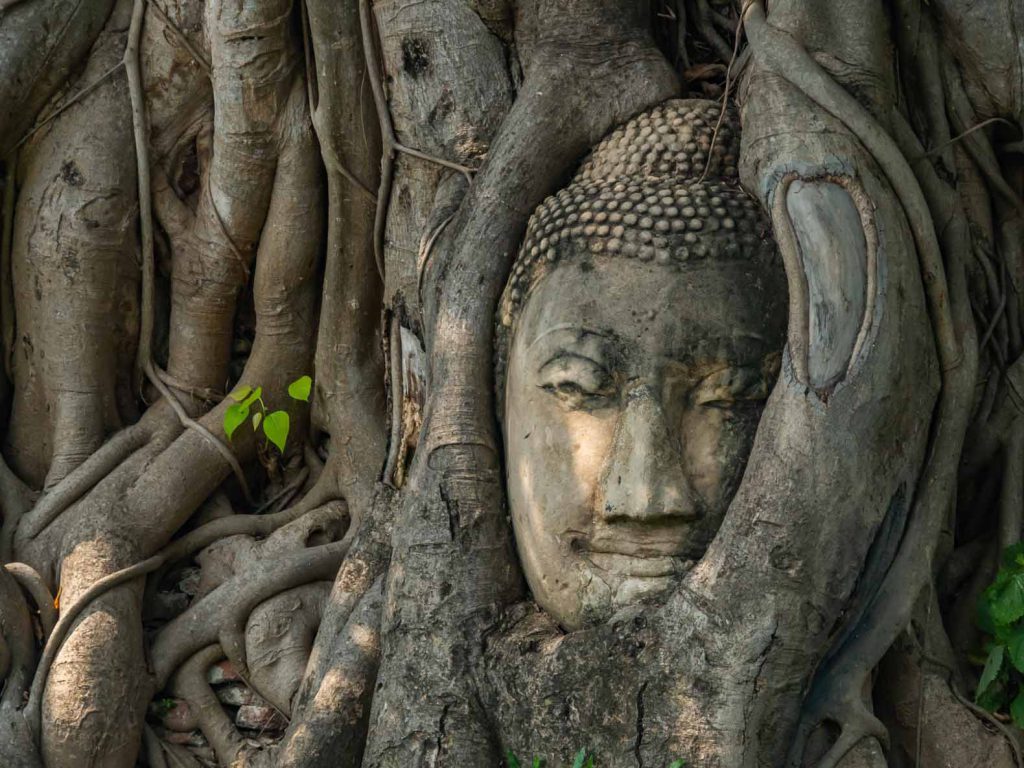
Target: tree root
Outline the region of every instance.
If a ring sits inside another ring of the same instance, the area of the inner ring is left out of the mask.
[[[707,0],[695,0],[695,17],[697,29],[706,42],[711,46],[722,62],[728,64],[734,59],[733,49],[714,27],[717,20],[722,27],[721,20],[714,18],[718,15],[709,5]],[[739,38],[739,30],[737,29],[736,34]]]
[[[370,82],[380,126],[382,146],[380,182],[376,195],[376,210],[374,226],[374,252],[380,277],[384,280],[384,232],[394,175],[395,153],[400,152],[445,167],[463,174],[468,183],[472,182],[474,170],[462,165],[403,145],[396,138],[377,58],[377,48],[374,41],[371,0],[359,0],[359,14],[364,54],[366,58],[366,69]]]
[[[932,223],[937,213],[898,146],[859,102],[832,80],[793,38],[767,23],[760,0],[752,1],[744,14],[754,54],[770,70],[780,75],[848,127],[878,161],[903,206],[916,243],[934,333],[940,356],[943,381],[929,456],[917,488],[907,532],[894,561],[860,623],[860,628],[816,675],[789,756],[788,765],[799,766],[808,736],[819,723],[830,719],[842,727],[841,734],[820,765],[833,767],[865,735],[884,738],[885,730],[853,692],[861,691],[871,671],[909,620],[914,603],[930,580],[935,547],[955,486],[956,468],[967,426],[969,404],[977,368],[976,344],[964,276],[955,248],[941,249]],[[965,229],[943,230],[946,238],[967,234]],[[947,289],[943,253],[953,273]],[[952,245],[963,246],[962,237]]]
[[[166,13],[160,6],[158,2],[153,2],[148,5],[153,9],[178,43],[188,52],[208,77],[212,72],[212,68],[210,63],[206,56],[194,46],[188,38],[173,22]]]
[[[16,577],[6,567],[0,570],[0,654],[3,688],[0,698],[0,706],[14,711],[23,704],[23,696],[30,682],[36,655],[36,642],[27,605]]]
[[[126,460],[129,456],[147,443],[153,435],[144,421],[130,426],[116,434],[88,458],[43,495],[32,509],[22,517],[14,536],[19,547],[22,542],[34,539],[58,519],[60,515],[85,495]]]
[[[193,607],[169,623],[157,636],[152,645],[152,664],[158,685],[163,686],[177,667],[190,655],[212,642],[219,642],[225,654],[242,676],[249,677],[245,646],[245,626],[249,615],[255,607],[272,596],[291,588],[315,581],[333,580],[351,541],[347,539],[280,556],[271,562],[263,563],[252,572],[248,571],[239,574],[196,603]]]
[[[112,573],[96,581],[73,603],[63,609],[47,640],[43,654],[36,669],[26,712],[33,733],[39,734],[41,700],[50,668],[61,646],[78,617],[93,602],[111,590],[154,572],[164,566],[189,556],[221,538],[243,534],[265,536],[282,526],[294,521],[326,501],[330,491],[325,485],[315,488],[295,507],[273,515],[235,515],[215,520],[187,534],[146,560]]]
[[[42,630],[44,643],[52,632],[57,620],[57,611],[53,595],[51,594],[42,577],[33,567],[23,563],[5,563],[3,568],[13,576],[20,586],[32,600],[38,611]]]
[[[9,562],[13,559],[14,541],[19,524],[31,508],[36,496],[9,468],[6,461],[0,455],[0,510],[2,510],[2,526],[0,526],[0,563]]]
[[[174,694],[188,701],[198,720],[200,728],[213,748],[220,763],[225,766],[236,766],[246,744],[234,727],[207,681],[207,669],[224,657],[219,645],[213,644],[196,652],[181,667],[175,675],[171,688]]]
[[[960,365],[962,354],[952,320],[942,255],[932,222],[932,216],[919,184],[899,147],[860,103],[826,74],[803,47],[790,35],[771,26],[766,19],[763,4],[758,0],[747,3],[744,19],[753,53],[767,69],[780,75],[822,108],[848,127],[880,165],[904,208],[916,244],[943,372]]]
[[[13,231],[16,196],[16,173],[18,153],[15,149],[4,160],[5,175],[0,216],[0,279],[2,286],[0,290],[0,348],[2,356],[2,369],[9,380],[12,374],[12,358],[14,347],[15,322],[11,259],[13,244]]]

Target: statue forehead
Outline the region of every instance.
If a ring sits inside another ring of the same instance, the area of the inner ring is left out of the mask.
[[[781,278],[765,280],[758,271],[741,262],[705,260],[678,270],[668,270],[659,265],[598,255],[588,260],[558,263],[533,289],[520,318],[513,354],[542,357],[564,347],[604,350],[611,346],[635,359],[654,356],[682,360],[706,355],[727,356],[742,338],[754,354],[766,344],[777,348],[784,330],[784,289]]]

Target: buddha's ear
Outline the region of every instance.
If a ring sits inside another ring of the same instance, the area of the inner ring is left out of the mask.
[[[869,203],[856,178],[844,172],[807,175],[789,172],[780,179],[769,194],[775,236],[782,254],[788,279],[790,312],[788,340],[794,373],[799,381],[824,398],[854,370],[872,328],[878,287],[877,264],[877,234]]]

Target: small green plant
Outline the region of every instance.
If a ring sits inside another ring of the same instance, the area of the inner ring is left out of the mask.
[[[158,719],[162,719],[172,710],[176,707],[177,703],[174,698],[165,698],[158,699],[153,705],[153,709],[154,713]]]
[[[571,768],[595,768],[594,757],[588,754],[585,748],[581,748],[574,758]],[[506,756],[507,768],[523,768],[523,765],[513,752],[509,750]],[[676,759],[667,768],[684,768],[686,760]],[[531,766],[534,768],[544,768],[542,759],[538,757],[534,757]]]
[[[289,415],[285,410],[268,411],[262,397],[263,391],[261,386],[241,385],[227,396],[235,402],[224,411],[223,428],[229,440],[238,428],[249,419],[254,432],[258,432],[261,428],[268,441],[276,446],[280,452],[284,452],[290,427]],[[305,375],[288,385],[287,392],[293,400],[308,402],[310,396],[312,381],[311,376]]]
[[[1024,543],[1019,543],[1007,549],[1003,554],[1001,565],[992,584],[980,595],[978,607],[978,624],[988,637],[984,647],[985,656],[972,659],[983,666],[975,697],[976,704],[990,711],[1008,711],[1016,726],[1024,729]]]

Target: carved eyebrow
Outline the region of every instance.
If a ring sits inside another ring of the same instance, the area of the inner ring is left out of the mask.
[[[547,367],[564,359],[578,359],[590,363],[603,370],[607,369],[605,363],[594,359],[584,354],[569,350],[562,349],[558,351],[538,368],[538,373],[542,373]]]
[[[553,333],[560,332],[572,332],[576,337],[576,341],[581,341],[588,336],[596,336],[603,340],[611,340],[612,337],[607,333],[599,330],[581,327],[568,323],[564,323],[553,327],[546,330],[540,334],[528,345],[527,350],[531,349],[537,344]]]

